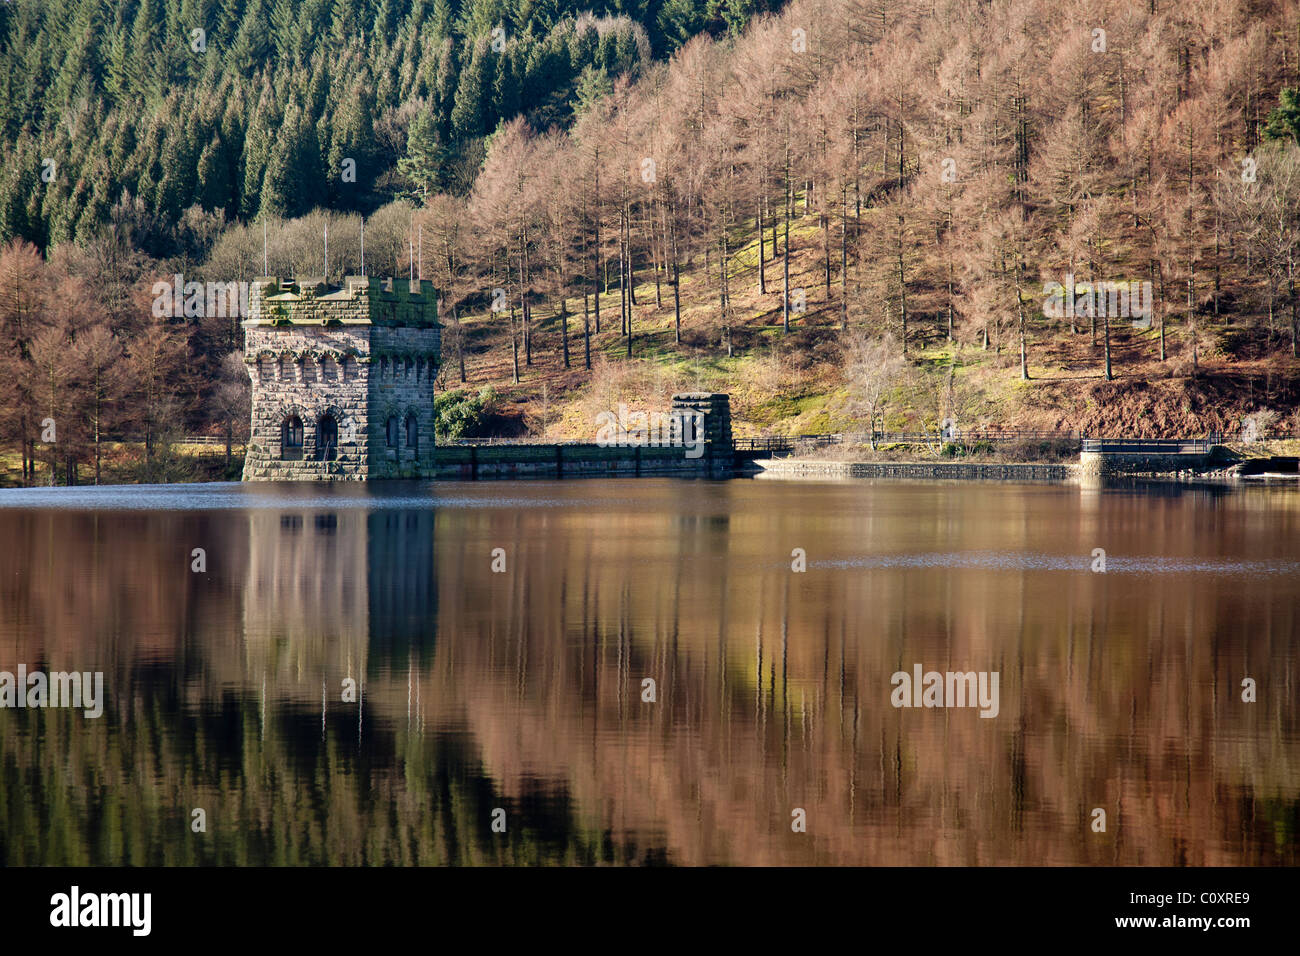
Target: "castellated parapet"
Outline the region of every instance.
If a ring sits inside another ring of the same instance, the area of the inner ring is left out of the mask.
[[[252,283],[245,329],[245,360],[252,383],[252,422],[243,480],[356,480],[434,476],[434,382],[439,368],[441,335],[435,289],[430,281],[348,276],[341,287],[329,285],[324,278],[261,278]]]

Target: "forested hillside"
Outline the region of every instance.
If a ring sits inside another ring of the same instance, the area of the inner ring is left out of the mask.
[[[187,210],[249,220],[261,214],[297,216],[317,207],[367,212],[396,195],[422,197],[432,190],[466,188],[483,154],[483,139],[501,120],[523,115],[538,130],[569,122],[576,105],[673,50],[696,32],[738,29],[766,0],[613,0],[604,3],[561,0],[18,0],[0,5],[0,139],[7,160],[0,172],[0,241],[22,236],[40,247],[92,237],[123,201],[143,251],[163,258],[188,237],[175,227]],[[343,171],[344,160],[355,162],[355,178]]]
[[[589,332],[599,353],[623,362],[600,371],[605,379],[631,379],[627,397],[648,403],[647,388],[689,384],[737,391],[744,425],[806,431],[849,427],[888,412],[903,422],[1005,423],[1147,435],[1237,431],[1248,414],[1294,431],[1300,304],[1296,273],[1300,218],[1300,20],[1296,4],[1264,2],[950,2],[921,7],[909,3],[801,0],[723,43],[701,38],[581,110],[569,128],[539,130],[522,117],[502,124],[469,194],[434,195],[412,221],[452,317],[453,362],[469,351],[467,383],[520,384],[536,428],[539,380],[550,397],[585,383]],[[247,271],[258,255],[258,235],[230,233],[215,247],[219,274]],[[559,412],[567,434],[584,435],[599,389],[586,389],[583,406]],[[279,262],[309,265],[319,254],[303,245]]]
[[[16,241],[0,257],[5,437],[29,447],[44,417],[70,422],[63,451],[91,462],[100,429],[146,435],[149,461],[179,432],[239,433],[247,393],[237,322],[225,316],[151,316],[149,290],[159,277],[246,281],[260,274],[321,274],[337,277],[360,270],[363,223],[367,272],[432,277],[443,292],[445,389],[464,388],[455,415],[467,420],[481,388],[499,426],[590,439],[595,413],[622,399],[656,408],[675,387],[731,390],[738,432],[1000,424],[1152,436],[1300,429],[1300,5],[1282,0],[1013,0],[916,4],[893,0],[796,0],[773,14],[743,3],[608,7],[589,15],[537,5],[465,9],[414,2],[212,3],[208,47],[223,63],[164,57],[180,83],[113,66],[113,37],[153,36],[147,24],[183,23],[191,4],[135,4],[2,8],[11,63],[7,108],[17,158],[5,167],[3,224]],[[120,10],[133,10],[129,29],[43,31],[32,26]],[[59,36],[97,65],[85,90],[50,45]],[[36,157],[68,157],[46,184]],[[356,159],[355,184],[338,172]]]

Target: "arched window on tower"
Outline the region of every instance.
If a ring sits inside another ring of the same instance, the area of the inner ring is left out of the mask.
[[[303,425],[300,417],[294,415],[285,419],[282,423],[281,446],[281,456],[283,460],[300,460],[303,456]]]
[[[327,413],[318,421],[316,448],[316,455],[318,459],[324,461],[335,460],[337,456],[338,436],[338,423],[332,414]]]
[[[386,425],[386,445],[391,448],[397,448],[399,441],[399,418],[395,415],[390,415],[387,420]]]
[[[415,456],[418,457],[418,422],[414,411],[408,413],[405,420],[406,444],[412,451]]]

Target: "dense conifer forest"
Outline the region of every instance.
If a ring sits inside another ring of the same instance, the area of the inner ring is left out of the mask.
[[[635,0],[576,5],[566,0],[150,0],[24,0],[0,6],[0,59],[4,68],[0,134],[8,158],[0,177],[0,238],[22,237],[42,248],[68,241],[88,241],[112,218],[115,204],[141,205],[136,236],[144,250],[161,258],[175,253],[176,224],[195,207],[228,220],[299,215],[319,207],[368,213],[395,195],[421,197],[439,189],[465,190],[482,158],[485,138],[504,120],[523,115],[538,130],[569,123],[578,105],[703,31],[718,34],[743,26],[762,1]],[[346,157],[356,161],[356,182],[329,175]],[[56,165],[47,189],[40,188],[46,158]]]

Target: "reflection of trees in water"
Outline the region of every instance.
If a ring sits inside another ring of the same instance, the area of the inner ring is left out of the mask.
[[[234,647],[242,630],[241,601],[249,542],[243,516],[237,513],[143,512],[86,513],[49,510],[0,513],[0,661],[49,661],[52,669],[104,670],[110,707],[123,706],[135,696],[135,685],[156,662],[180,661],[187,676],[186,699],[192,702],[219,691],[220,685],[207,681],[206,662],[212,645]],[[207,573],[191,572],[191,550],[197,546],[206,549]]]
[[[654,859],[655,852],[577,827],[569,796],[550,784],[504,795],[487,774],[467,736],[452,733],[435,741],[407,732],[369,727],[359,747],[352,713],[328,719],[323,738],[319,714],[293,707],[274,713],[263,736],[259,701],[226,697],[201,715],[164,708],[157,697],[125,723],[82,721],[62,711],[0,711],[0,757],[6,770],[0,782],[0,860],[7,865],[415,865],[636,863]],[[197,806],[207,810],[207,833],[191,833],[189,811]],[[507,833],[491,833],[488,824],[494,807],[508,810]]]
[[[0,593],[12,624],[0,624],[0,646],[11,660],[104,661],[110,701],[98,723],[62,713],[2,713],[5,861],[262,862],[592,861],[918,863],[1296,863],[1300,768],[1296,766],[1297,720],[1282,689],[1294,686],[1300,611],[1281,580],[928,569],[827,570],[828,563],[853,554],[933,547],[1039,552],[1048,539],[1084,556],[1100,540],[1112,554],[1237,553],[1248,544],[1262,561],[1286,555],[1287,513],[1223,502],[1210,513],[1170,498],[1115,500],[1083,503],[1073,512],[1044,514],[1035,499],[1000,492],[970,508],[931,489],[867,514],[835,497],[813,508],[807,486],[781,491],[781,505],[749,506],[745,486],[649,482],[646,502],[621,508],[475,508],[434,511],[319,511],[101,517],[0,515],[0,534],[15,544],[0,559]],[[918,662],[934,670],[999,670],[1002,713],[985,721],[973,711],[893,710],[888,677]],[[188,576],[190,542],[209,548],[209,577]],[[364,678],[363,707],[338,701],[342,677]],[[209,808],[209,841],[187,832],[190,806]],[[789,549],[811,542],[809,573],[789,573]],[[1240,676],[1260,679],[1260,703],[1240,705]],[[493,806],[511,810],[505,838],[487,829]],[[809,834],[789,833],[791,808],[808,810]],[[1108,834],[1086,828],[1092,806],[1108,810]],[[509,573],[489,572],[493,547],[507,549]],[[657,703],[640,702],[642,677],[657,680]],[[48,737],[40,749],[16,729],[40,726]]]
[[[1272,816],[1245,807],[1270,801],[1295,807],[1299,777],[1278,741],[1295,741],[1298,729],[1282,695],[1243,710],[1238,694],[1242,662],[1264,660],[1279,687],[1294,677],[1295,657],[1283,644],[1298,622],[1289,598],[1267,582],[1247,581],[1231,595],[1191,576],[1158,580],[1018,572],[792,575],[774,561],[758,570],[740,554],[701,574],[723,552],[724,542],[693,542],[689,555],[673,555],[673,540],[630,518],[605,537],[556,535],[544,568],[531,558],[500,588],[486,575],[467,590],[441,586],[440,631],[455,646],[457,683],[478,689],[467,702],[471,726],[499,780],[542,773],[564,780],[595,825],[664,834],[670,858],[682,862],[1172,862],[1295,861],[1294,823],[1277,840]],[[997,669],[1003,678],[1001,717],[983,721],[972,711],[896,711],[888,705],[889,676],[919,660],[929,669]],[[438,568],[468,565],[487,541],[449,534]],[[812,825],[806,838],[788,834],[789,810],[807,808]],[[1092,806],[1108,808],[1109,834],[1093,836],[1086,827]],[[638,694],[643,675],[659,680],[659,703],[642,706]],[[765,522],[732,517],[732,543]],[[499,609],[486,631],[471,626],[485,604]],[[1029,538],[1026,521],[1002,536]],[[483,530],[500,542],[506,529]]]

